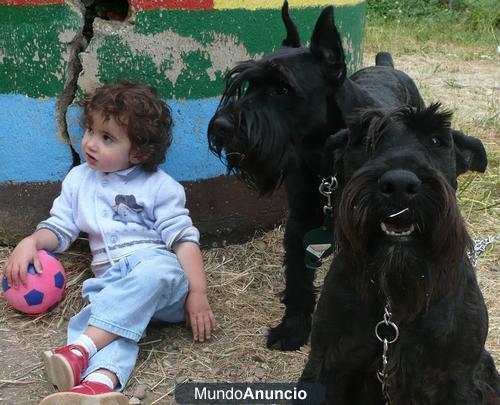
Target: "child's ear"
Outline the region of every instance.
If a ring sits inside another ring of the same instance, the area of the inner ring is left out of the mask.
[[[136,165],[140,163],[144,160],[142,156],[137,152],[131,152],[129,156],[129,159],[132,164]]]

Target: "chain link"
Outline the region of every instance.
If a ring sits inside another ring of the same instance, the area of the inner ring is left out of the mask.
[[[338,186],[338,182],[335,176],[330,176],[326,178],[322,178],[319,188],[319,193],[327,198],[327,202],[323,209],[324,214],[327,215],[331,214],[333,210],[332,201],[332,193],[336,190]]]
[[[382,393],[386,401],[385,405],[392,405],[392,402],[390,398],[390,380],[391,376],[387,368],[388,362],[388,355],[389,345],[395,342],[399,336],[399,330],[396,324],[391,321],[392,315],[389,298],[387,301],[384,310],[383,320],[378,323],[375,327],[375,334],[378,340],[383,343],[382,364],[382,369],[375,374],[382,385]],[[382,336],[381,330],[379,330],[382,325],[392,328],[393,336]]]
[[[492,235],[480,240],[475,240],[474,243],[474,247],[472,252],[468,252],[467,254],[473,266],[476,267],[478,257],[484,252],[487,246],[495,242],[500,240],[500,235]]]

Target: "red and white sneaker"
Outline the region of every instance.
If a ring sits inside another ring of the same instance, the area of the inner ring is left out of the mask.
[[[88,354],[83,347],[76,345],[70,345],[63,347],[43,352],[42,356],[48,381],[54,385],[60,390],[69,390],[81,382],[81,373],[88,368]],[[80,352],[81,356],[75,353],[71,350],[76,350]]]
[[[39,405],[129,405],[129,400],[125,395],[119,392],[114,391],[106,385],[101,383],[90,381],[83,381],[81,385],[76,386],[69,390],[52,394],[44,398]]]

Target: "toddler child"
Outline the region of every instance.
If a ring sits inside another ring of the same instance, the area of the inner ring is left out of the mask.
[[[84,135],[80,148],[86,162],[72,169],[63,181],[61,194],[54,201],[49,218],[38,225],[36,231],[18,244],[4,266],[4,273],[10,286],[18,287],[19,282],[25,283],[28,264],[33,263],[37,272],[43,272],[37,254],[39,249],[57,252],[65,251],[81,232],[87,232],[93,259],[91,265],[94,276],[83,283],[82,292],[86,305],[68,324],[67,346],[47,351],[42,354],[48,379],[61,391],[42,399],[42,405],[71,404],[129,404],[122,392],[134,367],[138,352],[138,344],[150,320],[178,322],[184,319],[191,325],[194,341],[208,340],[217,324],[207,299],[207,285],[199,244],[199,231],[193,226],[185,205],[185,194],[182,186],[158,167],[163,161],[171,140],[172,119],[168,108],[150,86],[125,82],[100,87],[85,100],[83,119]]]

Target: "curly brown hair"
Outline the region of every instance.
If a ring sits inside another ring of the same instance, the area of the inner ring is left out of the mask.
[[[120,81],[113,84],[107,84],[95,90],[95,92],[87,96],[84,101],[84,111],[82,119],[82,124],[84,128],[92,127],[92,113],[97,112],[101,113],[105,120],[112,118],[125,129],[131,143],[131,150],[141,158],[141,164],[144,170],[150,172],[156,171],[159,165],[164,162],[167,150],[172,141],[171,129],[173,124],[170,109],[159,97],[155,89],[147,85],[128,81]]]

